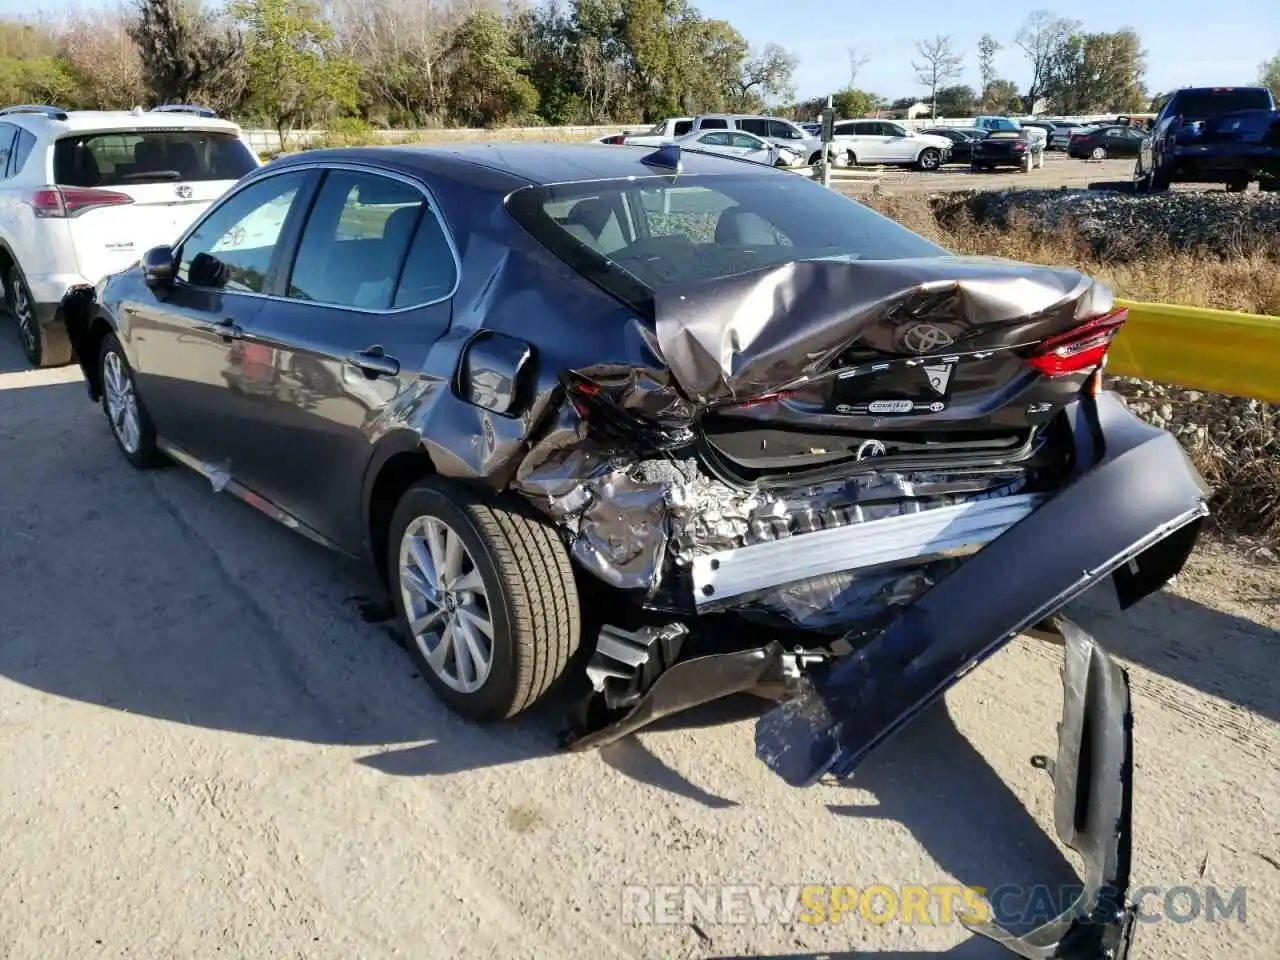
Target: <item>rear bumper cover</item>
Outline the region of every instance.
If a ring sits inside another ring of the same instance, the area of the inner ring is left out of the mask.
[[[1168,159],[1172,177],[1176,179],[1226,179],[1247,174],[1252,178],[1265,177],[1280,178],[1280,147],[1266,145],[1221,143],[1210,145],[1182,146],[1174,148]]]
[[[1113,394],[1082,398],[1067,411],[1076,447],[1076,475],[1046,503],[998,536],[870,637],[849,638],[856,652],[796,676],[790,674],[780,644],[688,660],[671,666],[609,723],[571,735],[571,750],[602,746],[663,717],[729,694],[785,686],[781,702],[758,720],[756,734],[757,756],[789,784],[803,788],[826,774],[848,777],[865,757],[975,667],[1018,635],[1046,622],[1067,603],[1109,576],[1124,608],[1162,587],[1183,566],[1198,537],[1208,491],[1175,438],[1136,419]],[[1064,712],[1057,758],[1044,764],[1054,773],[1056,831],[1085,861],[1084,884],[1076,904],[1061,917],[1018,938],[993,923],[973,928],[1029,960],[1061,956],[1081,960],[1122,960],[1132,929],[1132,913],[1125,904],[1129,865],[1132,754],[1128,685],[1124,673],[1085,632],[1059,617],[1053,626],[1066,651]]]

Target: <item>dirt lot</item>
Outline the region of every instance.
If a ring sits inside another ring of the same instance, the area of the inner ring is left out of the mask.
[[[623,924],[624,884],[978,884],[1071,882],[1066,859],[1042,832],[1050,820],[1049,782],[1027,759],[1053,749],[1060,696],[1057,649],[1026,639],[1003,651],[872,759],[848,786],[790,791],[754,758],[749,701],[711,709],[586,756],[555,753],[556,709],[508,727],[480,729],[457,720],[433,700],[398,646],[359,615],[362,575],[178,468],[143,476],[118,457],[100,414],[68,371],[21,373],[11,331],[0,336],[0,611],[0,958],[523,957],[535,958],[792,956],[1001,958],[1009,955],[951,925],[865,922]],[[1280,867],[1280,691],[1273,679],[1280,647],[1280,570],[1206,546],[1176,587],[1120,619],[1107,598],[1088,599],[1079,616],[1134,671],[1137,763],[1135,885],[1246,888],[1246,920],[1158,921],[1140,928],[1134,957],[1217,956],[1259,960],[1277,955]]]
[[[1047,152],[1045,166],[1025,174],[1015,170],[1000,170],[972,173],[963,165],[950,165],[932,173],[890,168],[855,168],[849,172],[838,170],[833,173],[832,183],[844,193],[867,193],[878,183],[882,189],[900,193],[931,192],[978,189],[1007,189],[1059,187],[1086,188],[1092,183],[1121,184],[1131,182],[1134,163],[1133,159],[1115,159],[1096,162],[1069,158],[1063,152]],[[1176,185],[1176,190],[1222,190],[1221,185]]]

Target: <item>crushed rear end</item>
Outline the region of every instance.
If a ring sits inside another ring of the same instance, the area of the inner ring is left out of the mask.
[[[1164,585],[1189,556],[1206,512],[1206,488],[1173,435],[1142,423],[1100,385],[1107,346],[1125,318],[1109,291],[1077,273],[980,258],[936,257],[874,262],[804,261],[665,288],[655,297],[653,323],[640,326],[651,363],[605,364],[566,373],[557,413],[535,435],[512,483],[561,527],[577,566],[636,601],[601,630],[587,671],[593,687],[565,741],[571,750],[601,746],[674,712],[734,693],[753,692],[779,701],[757,725],[757,755],[787,782],[801,788],[826,775],[848,777],[867,754],[1020,632],[1051,631],[1066,650],[1064,720],[1054,773],[1058,833],[1087,863],[1079,900],[1061,919],[1019,938],[993,925],[977,930],[1025,957],[1117,958],[1125,951],[1133,922],[1127,904],[1131,756],[1128,684],[1124,673],[1087,634],[1058,615],[1066,603],[1109,577],[1126,607]]]

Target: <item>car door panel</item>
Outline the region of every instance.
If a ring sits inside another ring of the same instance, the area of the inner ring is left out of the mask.
[[[260,388],[261,377],[245,364],[240,332],[249,328],[266,303],[265,294],[292,216],[306,200],[314,176],[307,170],[256,179],[229,196],[193,226],[178,248],[179,274],[172,284],[142,291],[133,301],[122,304],[120,311],[128,328],[138,386],[161,436],[201,459],[224,463],[237,459],[237,450],[245,445],[252,425],[242,399],[245,392]]]
[[[257,399],[261,436],[249,467],[256,491],[308,526],[347,549],[357,551],[363,539],[362,520],[350,505],[359,503],[366,465],[376,440],[389,426],[383,418],[406,394],[418,389],[429,350],[448,329],[458,270],[456,256],[424,188],[404,180],[370,172],[337,169],[328,173],[303,229],[295,260],[277,292],[246,331],[245,341],[270,354],[274,389]]]

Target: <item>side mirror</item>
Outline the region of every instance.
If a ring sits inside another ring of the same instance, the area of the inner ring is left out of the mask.
[[[164,245],[149,249],[144,255],[142,261],[142,269],[146,283],[152,287],[168,286],[173,281],[176,275],[176,263],[172,246]]]

